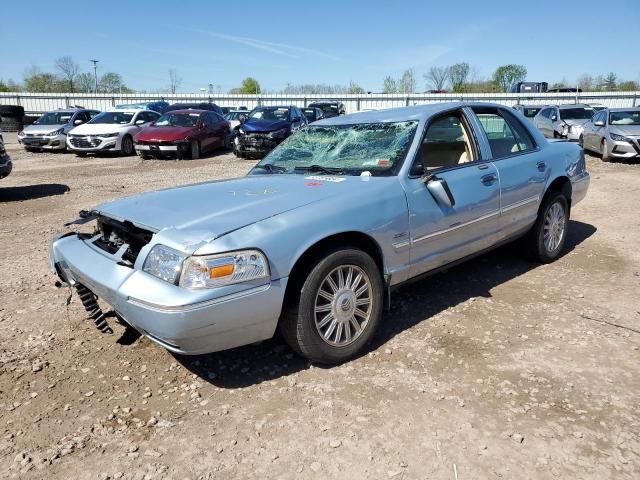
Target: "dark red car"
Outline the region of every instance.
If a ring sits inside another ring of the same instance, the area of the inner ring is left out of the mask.
[[[202,153],[229,146],[230,126],[226,119],[214,111],[196,110],[176,110],[164,114],[159,119],[140,131],[134,138],[135,148],[139,156],[145,159],[156,157],[172,157],[198,159]]]

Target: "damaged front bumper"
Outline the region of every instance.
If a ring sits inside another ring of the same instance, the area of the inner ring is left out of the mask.
[[[185,141],[180,141],[178,142],[136,142],[134,146],[137,154],[141,156],[147,156],[162,157],[166,156],[182,158],[189,155],[190,151],[190,144]]]
[[[236,139],[234,148],[241,154],[245,154],[266,155],[284,140],[284,138],[274,138],[268,133],[246,133],[244,134],[239,134]]]
[[[142,271],[143,251],[133,266],[118,260],[118,253],[112,254],[100,248],[97,236],[92,236],[73,233],[54,238],[50,250],[50,266],[63,282],[76,286],[81,284],[111,306],[121,319],[141,333],[170,351],[182,354],[203,354],[227,349],[271,338],[275,330],[283,302],[287,279],[270,280],[265,284],[238,284],[209,289],[195,290],[186,289],[169,283]]]

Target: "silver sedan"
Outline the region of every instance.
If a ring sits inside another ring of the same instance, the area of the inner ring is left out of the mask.
[[[617,108],[603,110],[595,114],[591,120],[584,125],[583,133],[579,140],[584,149],[601,154],[603,161],[608,161],[613,158],[623,159],[640,158],[640,108]]]

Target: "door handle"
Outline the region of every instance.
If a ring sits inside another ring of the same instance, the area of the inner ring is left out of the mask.
[[[482,176],[481,179],[482,183],[486,185],[490,185],[491,184],[495,181],[497,180],[497,176],[495,174],[491,173],[492,174],[487,174]]]
[[[536,166],[538,170],[543,171],[546,169],[546,162],[542,161],[540,161],[536,163]]]
[[[478,169],[481,170],[485,170],[489,168],[489,165],[485,164],[478,166]]]

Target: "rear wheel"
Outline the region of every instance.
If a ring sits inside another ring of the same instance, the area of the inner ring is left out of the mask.
[[[606,139],[602,139],[601,150],[601,158],[603,162],[609,162],[610,160],[609,152],[608,148],[608,144]]]
[[[190,147],[190,158],[193,160],[198,159],[200,156],[200,143],[195,140],[191,142]]]
[[[538,215],[537,220],[525,239],[531,257],[543,263],[550,263],[556,260],[560,255],[563,250],[568,230],[569,220],[569,211],[567,198],[561,192],[555,192],[548,195]]]
[[[328,252],[306,272],[306,276],[295,283],[280,323],[280,330],[285,340],[295,351],[315,362],[326,364],[337,364],[350,359],[360,354],[373,336],[381,319],[383,307],[383,284],[380,272],[374,260],[364,251],[353,249],[339,249]]]

